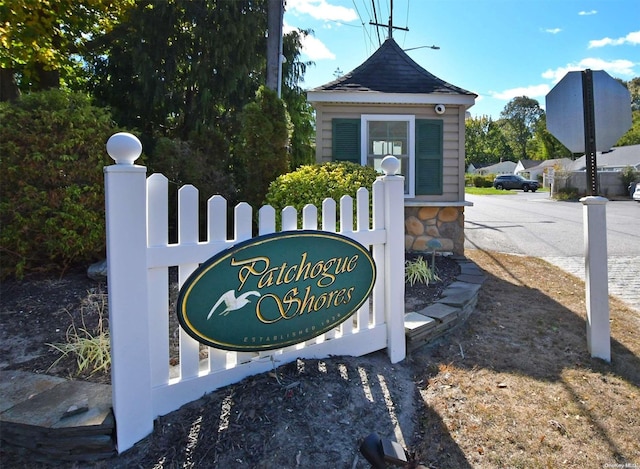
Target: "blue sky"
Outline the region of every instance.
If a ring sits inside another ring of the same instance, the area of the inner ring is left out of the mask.
[[[508,101],[517,96],[525,95],[535,99],[544,107],[545,96],[568,71],[585,69],[604,70],[612,76],[627,81],[640,75],[640,0],[393,0],[393,24],[410,31],[394,30],[393,37],[403,49],[435,45],[441,49],[422,48],[406,52],[421,66],[441,79],[480,95],[470,110],[472,116],[488,115],[496,119]],[[308,89],[333,81],[336,69],[347,73],[362,63],[379,47],[378,32],[381,42],[388,36],[388,29],[371,26],[374,2],[378,23],[388,23],[390,0],[286,0],[284,28],[312,29],[314,33],[303,45],[302,59],[314,61],[315,65],[308,68],[303,87]]]

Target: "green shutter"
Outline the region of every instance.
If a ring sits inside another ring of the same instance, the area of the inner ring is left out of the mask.
[[[350,161],[357,164],[361,164],[361,159],[360,155],[361,149],[361,126],[360,119],[332,119],[332,157],[334,161]]]
[[[443,192],[443,122],[440,120],[429,120],[417,119],[415,123],[416,135],[416,165],[415,163],[416,172],[415,191],[416,195],[441,195]]]

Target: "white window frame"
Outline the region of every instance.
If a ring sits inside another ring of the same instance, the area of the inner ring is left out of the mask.
[[[408,126],[409,132],[407,146],[408,144],[408,165],[409,169],[408,186],[408,193],[405,194],[405,198],[415,198],[415,115],[362,114],[361,117],[361,163],[364,167],[368,164],[367,160],[368,150],[368,123],[374,121],[379,121],[383,122],[392,121],[399,121],[408,122]]]

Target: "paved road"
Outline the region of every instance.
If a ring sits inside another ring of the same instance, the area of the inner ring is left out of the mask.
[[[549,199],[548,193],[527,193],[512,191],[510,195],[490,196],[479,196],[467,195],[467,199],[475,205],[465,210],[465,248],[470,249],[485,249],[508,253],[539,257],[584,280],[584,258],[583,205],[578,202],[558,202]],[[607,240],[609,293],[621,299],[640,312],[640,203],[629,201],[609,201],[606,206],[607,220]]]

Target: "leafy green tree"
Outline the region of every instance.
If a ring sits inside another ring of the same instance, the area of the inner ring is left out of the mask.
[[[627,82],[623,81],[625,80],[616,79],[624,86],[629,90],[631,97],[631,105],[632,111],[640,110],[640,77],[636,77]]]
[[[133,4],[135,0],[122,0],[115,2],[108,0],[21,0],[0,2],[0,101],[17,99],[21,91],[43,90],[50,88],[58,88],[61,84],[72,87],[76,85],[83,72],[81,57],[91,39],[110,29],[122,13]]]
[[[524,159],[528,159],[527,148],[528,141],[533,137],[537,123],[543,113],[537,100],[524,96],[513,98],[506,106],[500,114],[501,119],[504,123],[503,130],[517,158]]]
[[[486,115],[481,117],[466,119],[465,124],[466,133],[465,142],[465,165],[474,164],[475,166],[493,164],[499,162],[501,158],[509,158],[513,153],[499,125]]]
[[[622,84],[627,87],[631,95],[632,123],[631,127],[620,139],[615,146],[635,145],[640,143],[640,77],[636,77],[628,82],[622,81]]]
[[[640,144],[640,110],[633,110],[632,113],[632,125],[630,129],[623,135],[615,145],[616,146],[636,145]]]
[[[247,175],[243,173],[247,137],[238,137],[244,132],[242,118],[243,108],[255,99],[256,92],[264,80],[266,68],[266,0],[246,0],[228,1],[218,0],[170,1],[140,0],[111,32],[97,39],[89,61],[91,71],[95,77],[93,91],[103,104],[109,105],[121,126],[141,129],[143,144],[149,153],[149,167],[164,167],[167,163],[197,150],[200,157],[192,161],[202,165],[200,172],[192,165],[178,165],[181,175],[192,174],[196,179],[188,180],[203,191],[215,179],[208,169],[214,167],[217,173],[227,174],[232,186],[242,188]],[[285,35],[283,46],[284,62],[282,95],[294,129],[289,141],[290,158],[298,165],[313,160],[314,149],[311,145],[313,114],[300,85],[308,64],[300,61],[301,39],[306,32]],[[289,169],[289,156],[285,153],[286,169]]]
[[[533,160],[546,160],[566,157],[570,159],[573,153],[568,149],[547,130],[546,125],[546,115],[543,111],[535,124],[533,138],[527,142],[527,152]]]

